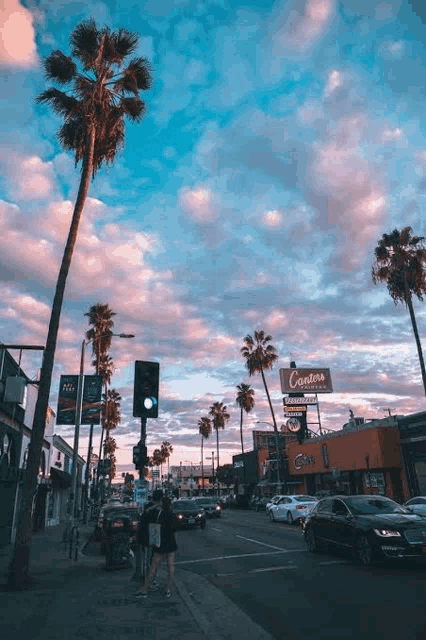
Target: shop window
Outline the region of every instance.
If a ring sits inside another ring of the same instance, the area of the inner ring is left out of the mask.
[[[418,483],[419,491],[421,495],[426,495],[426,460],[419,460],[414,463]]]

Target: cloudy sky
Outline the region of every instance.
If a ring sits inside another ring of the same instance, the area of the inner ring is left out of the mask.
[[[91,186],[66,289],[49,404],[55,409],[60,374],[78,373],[81,343],[88,326],[84,313],[96,302],[108,303],[115,312],[115,331],[135,333],[133,341],[114,339],[111,352],[116,368],[112,384],[122,395],[122,423],[116,432],[118,471],[131,471],[132,446],[139,440],[139,420],[132,417],[134,360],[160,361],[161,373],[160,417],[148,422],[148,453],[167,439],[174,447],[170,464],[201,459],[197,422],[215,401],[224,401],[232,417],[220,436],[222,464],[239,452],[239,411],[235,403],[236,385],[246,381],[255,389],[256,408],[245,420],[245,446],[250,449],[252,428],[269,428],[255,421],[272,422],[260,378],[249,378],[239,351],[244,337],[261,328],[271,335],[280,359],[267,375],[278,423],[284,422],[278,368],[289,366],[290,356],[301,367],[330,367],[335,393],[320,396],[322,426],[337,430],[348,419],[350,410],[369,419],[424,410],[425,406],[417,353],[407,309],[393,304],[384,286],[374,286],[370,277],[375,246],[382,234],[409,224],[416,235],[426,235],[425,215],[426,171],[425,113],[426,15],[421,2],[360,0],[148,0],[143,3],[46,0],[5,0],[1,29],[0,260],[0,340],[5,343],[44,344],[54,290],[79,179],[72,155],[62,150],[55,136],[61,121],[33,99],[47,87],[39,61],[56,48],[69,55],[69,34],[78,23],[93,16],[99,26],[130,29],[140,35],[138,54],[151,60],[154,84],[144,95],[148,113],[140,125],[127,125],[125,147],[112,168],[101,170]],[[26,351],[21,364],[30,377],[36,375],[41,358]],[[414,301],[421,339],[426,327],[424,304]],[[59,425],[56,431],[72,443],[72,431]],[[87,427],[82,429],[81,452],[86,455]],[[213,436],[204,449],[216,449]],[[86,373],[93,372],[87,356]]]

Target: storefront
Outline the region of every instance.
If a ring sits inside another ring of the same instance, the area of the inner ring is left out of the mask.
[[[406,487],[406,491],[410,497],[421,495],[426,495],[426,412],[421,412],[397,418],[400,431],[401,455],[405,471]]]
[[[299,483],[292,488],[293,493],[302,492],[319,496],[335,494],[381,494],[400,501],[404,499],[399,433],[395,419],[390,418],[352,427],[324,436],[312,438],[300,444],[296,442],[289,442],[287,448],[290,480]]]

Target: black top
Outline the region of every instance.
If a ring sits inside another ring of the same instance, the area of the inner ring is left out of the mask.
[[[169,553],[177,550],[177,546],[174,534],[175,516],[172,511],[168,512],[161,511],[161,506],[158,505],[154,506],[153,503],[148,503],[139,520],[139,543],[145,547],[149,546],[149,530],[148,523],[159,523],[161,526],[161,539],[159,547],[153,545],[153,550],[160,553]]]

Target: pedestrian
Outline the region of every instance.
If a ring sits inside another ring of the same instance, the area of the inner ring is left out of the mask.
[[[153,554],[149,574],[146,576],[144,584],[136,596],[142,598],[147,598],[151,581],[155,578],[157,571],[161,564],[163,559],[166,559],[167,573],[167,581],[165,585],[164,593],[167,598],[171,597],[171,592],[170,588],[174,572],[174,564],[175,552],[178,548],[176,543],[174,531],[175,527],[175,517],[171,507],[171,500],[167,497],[163,497],[161,504],[161,509],[158,514],[156,520],[160,525],[160,546],[153,546]]]
[[[144,582],[147,574],[148,574],[152,558],[152,548],[149,542],[149,522],[155,522],[160,511],[163,495],[161,489],[154,489],[151,500],[144,505],[144,509],[140,516],[138,526],[138,542],[143,551],[144,556],[143,563],[143,580]],[[157,582],[152,582],[150,589],[154,591],[158,589],[159,586]]]

